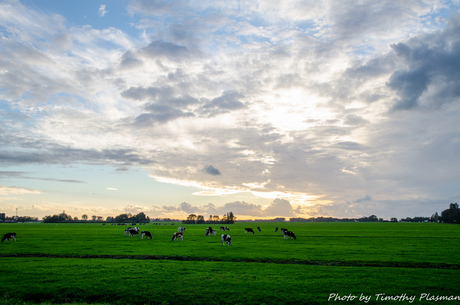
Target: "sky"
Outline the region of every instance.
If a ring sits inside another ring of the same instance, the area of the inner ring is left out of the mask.
[[[185,218],[192,213],[206,217],[233,212],[238,219],[262,219],[278,217],[325,217],[354,218],[373,215],[386,219],[432,215],[445,209],[460,198],[460,1],[407,1],[365,0],[361,1],[255,0],[248,1],[144,0],[71,1],[53,0],[0,0],[0,211],[10,215],[43,217],[64,212],[80,219],[82,214],[104,216],[143,212],[151,218]]]

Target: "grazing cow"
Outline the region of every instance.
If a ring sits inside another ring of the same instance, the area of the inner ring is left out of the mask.
[[[177,240],[180,238],[183,242],[183,233],[181,232],[176,232],[173,234],[172,241]]]
[[[257,227],[258,232],[262,232],[261,231],[260,227]]]
[[[278,227],[276,227],[275,230],[276,233],[278,231]]]
[[[224,246],[225,244],[225,241],[229,247],[231,244],[231,239],[230,235],[224,234],[223,233],[221,237],[222,241],[222,245]]]
[[[251,231],[253,235],[254,233],[254,232],[252,228],[245,228],[245,235],[248,231],[249,232],[251,233]]]
[[[139,228],[137,227],[127,227],[129,228],[125,229],[125,235],[134,236],[138,234],[139,234]]]
[[[286,231],[289,231],[285,228],[281,228],[280,231],[280,233],[284,233],[284,235]]]
[[[216,234],[216,230],[214,229],[211,228],[213,227],[208,227],[210,228],[206,228],[206,236],[210,235],[214,235],[215,236]]]
[[[16,243],[16,233],[8,233],[4,234],[4,235],[1,241],[2,242],[6,241],[5,240],[9,241],[9,239],[13,239]]]
[[[225,227],[223,226],[221,226],[220,229],[221,231],[225,231]]]
[[[178,227],[178,231],[180,232],[184,232],[186,228],[184,227]]]
[[[141,234],[141,238],[142,240],[145,235],[146,239],[148,236],[151,240],[152,238],[152,236],[150,232],[148,231],[142,231]]]
[[[292,238],[296,239],[296,238],[295,234],[291,231],[285,231],[284,238],[285,239],[287,239],[287,237],[291,237],[292,240]]]

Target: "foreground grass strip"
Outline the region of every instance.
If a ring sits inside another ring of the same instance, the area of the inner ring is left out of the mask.
[[[33,257],[50,258],[70,258],[93,259],[120,259],[143,260],[163,260],[186,261],[203,261],[226,262],[270,263],[279,264],[293,264],[319,266],[344,266],[381,267],[404,268],[419,268],[442,269],[460,269],[460,264],[419,263],[384,262],[360,261],[315,261],[295,259],[287,260],[261,259],[249,259],[251,258],[241,259],[207,257],[183,256],[146,255],[57,255],[42,253],[35,253],[31,254],[0,254],[0,257],[14,257],[29,258]]]
[[[330,295],[334,294],[342,298],[346,296],[367,296],[371,300],[365,304],[433,304],[422,296],[429,294],[433,296],[450,296],[459,294],[457,285],[458,271],[446,269],[431,269],[393,268],[295,265],[222,262],[157,260],[54,258],[11,258],[2,258],[3,267],[0,276],[0,304],[45,303],[59,304],[92,303],[125,304],[168,304],[172,305],[191,304],[356,304],[359,302],[342,301]],[[405,295],[414,298],[414,302],[381,302],[382,296]],[[436,304],[457,304],[458,302],[436,302]]]

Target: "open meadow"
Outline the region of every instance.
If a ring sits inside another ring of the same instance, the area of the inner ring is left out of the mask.
[[[163,225],[150,224],[138,226],[141,231],[151,231],[153,240],[127,236],[123,233],[126,227],[96,224],[56,224],[26,223],[26,224],[0,224],[0,233],[17,232],[17,242],[10,240],[0,244],[1,271],[0,276],[0,304],[37,303],[177,304],[434,304],[460,304],[460,300],[448,298],[460,296],[458,281],[460,277],[460,226],[432,223],[241,223],[229,225],[232,245],[223,247],[220,236],[219,225],[212,225],[218,236],[205,236],[206,225],[183,225],[179,223]],[[275,232],[276,226],[287,228],[296,234],[297,239],[284,239],[280,232]],[[184,241],[171,241],[172,235],[179,226],[185,226]],[[255,235],[243,233],[246,227],[254,229]],[[256,231],[258,225],[262,232]]]

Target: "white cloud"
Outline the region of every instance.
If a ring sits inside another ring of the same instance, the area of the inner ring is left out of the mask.
[[[32,194],[42,194],[42,191],[38,190],[31,189],[19,187],[11,187],[1,186],[0,184],[0,194],[1,196],[15,194],[15,195]]]
[[[228,4],[221,1],[207,3],[134,0],[129,3],[128,12],[132,14],[132,28],[141,30],[137,36],[115,27],[97,29],[87,24],[70,28],[63,16],[43,12],[9,1],[0,3],[1,42],[0,54],[0,98],[12,106],[1,110],[0,162],[7,165],[91,163],[126,168],[141,167],[149,171],[156,181],[194,188],[193,194],[208,198],[237,195],[246,196],[233,206],[243,213],[252,212],[258,216],[284,211],[285,215],[300,215],[297,206],[306,215],[322,212],[348,215],[348,201],[357,204],[414,200],[415,196],[422,202],[455,196],[460,177],[454,168],[459,164],[457,123],[459,114],[456,65],[459,15],[453,13],[446,26],[425,21],[442,13],[440,3],[376,1],[350,3],[295,1],[264,1]],[[249,202],[254,196],[271,202],[269,209]],[[151,209],[165,215],[181,212],[166,206]],[[198,210],[222,212],[218,207],[200,205]],[[107,13],[105,4],[98,9],[101,17]],[[17,194],[11,188],[3,194]],[[297,207],[292,209],[282,199]]]
[[[109,12],[105,9],[106,7],[106,5],[100,5],[98,12],[100,17],[106,16],[104,15],[108,13]]]

